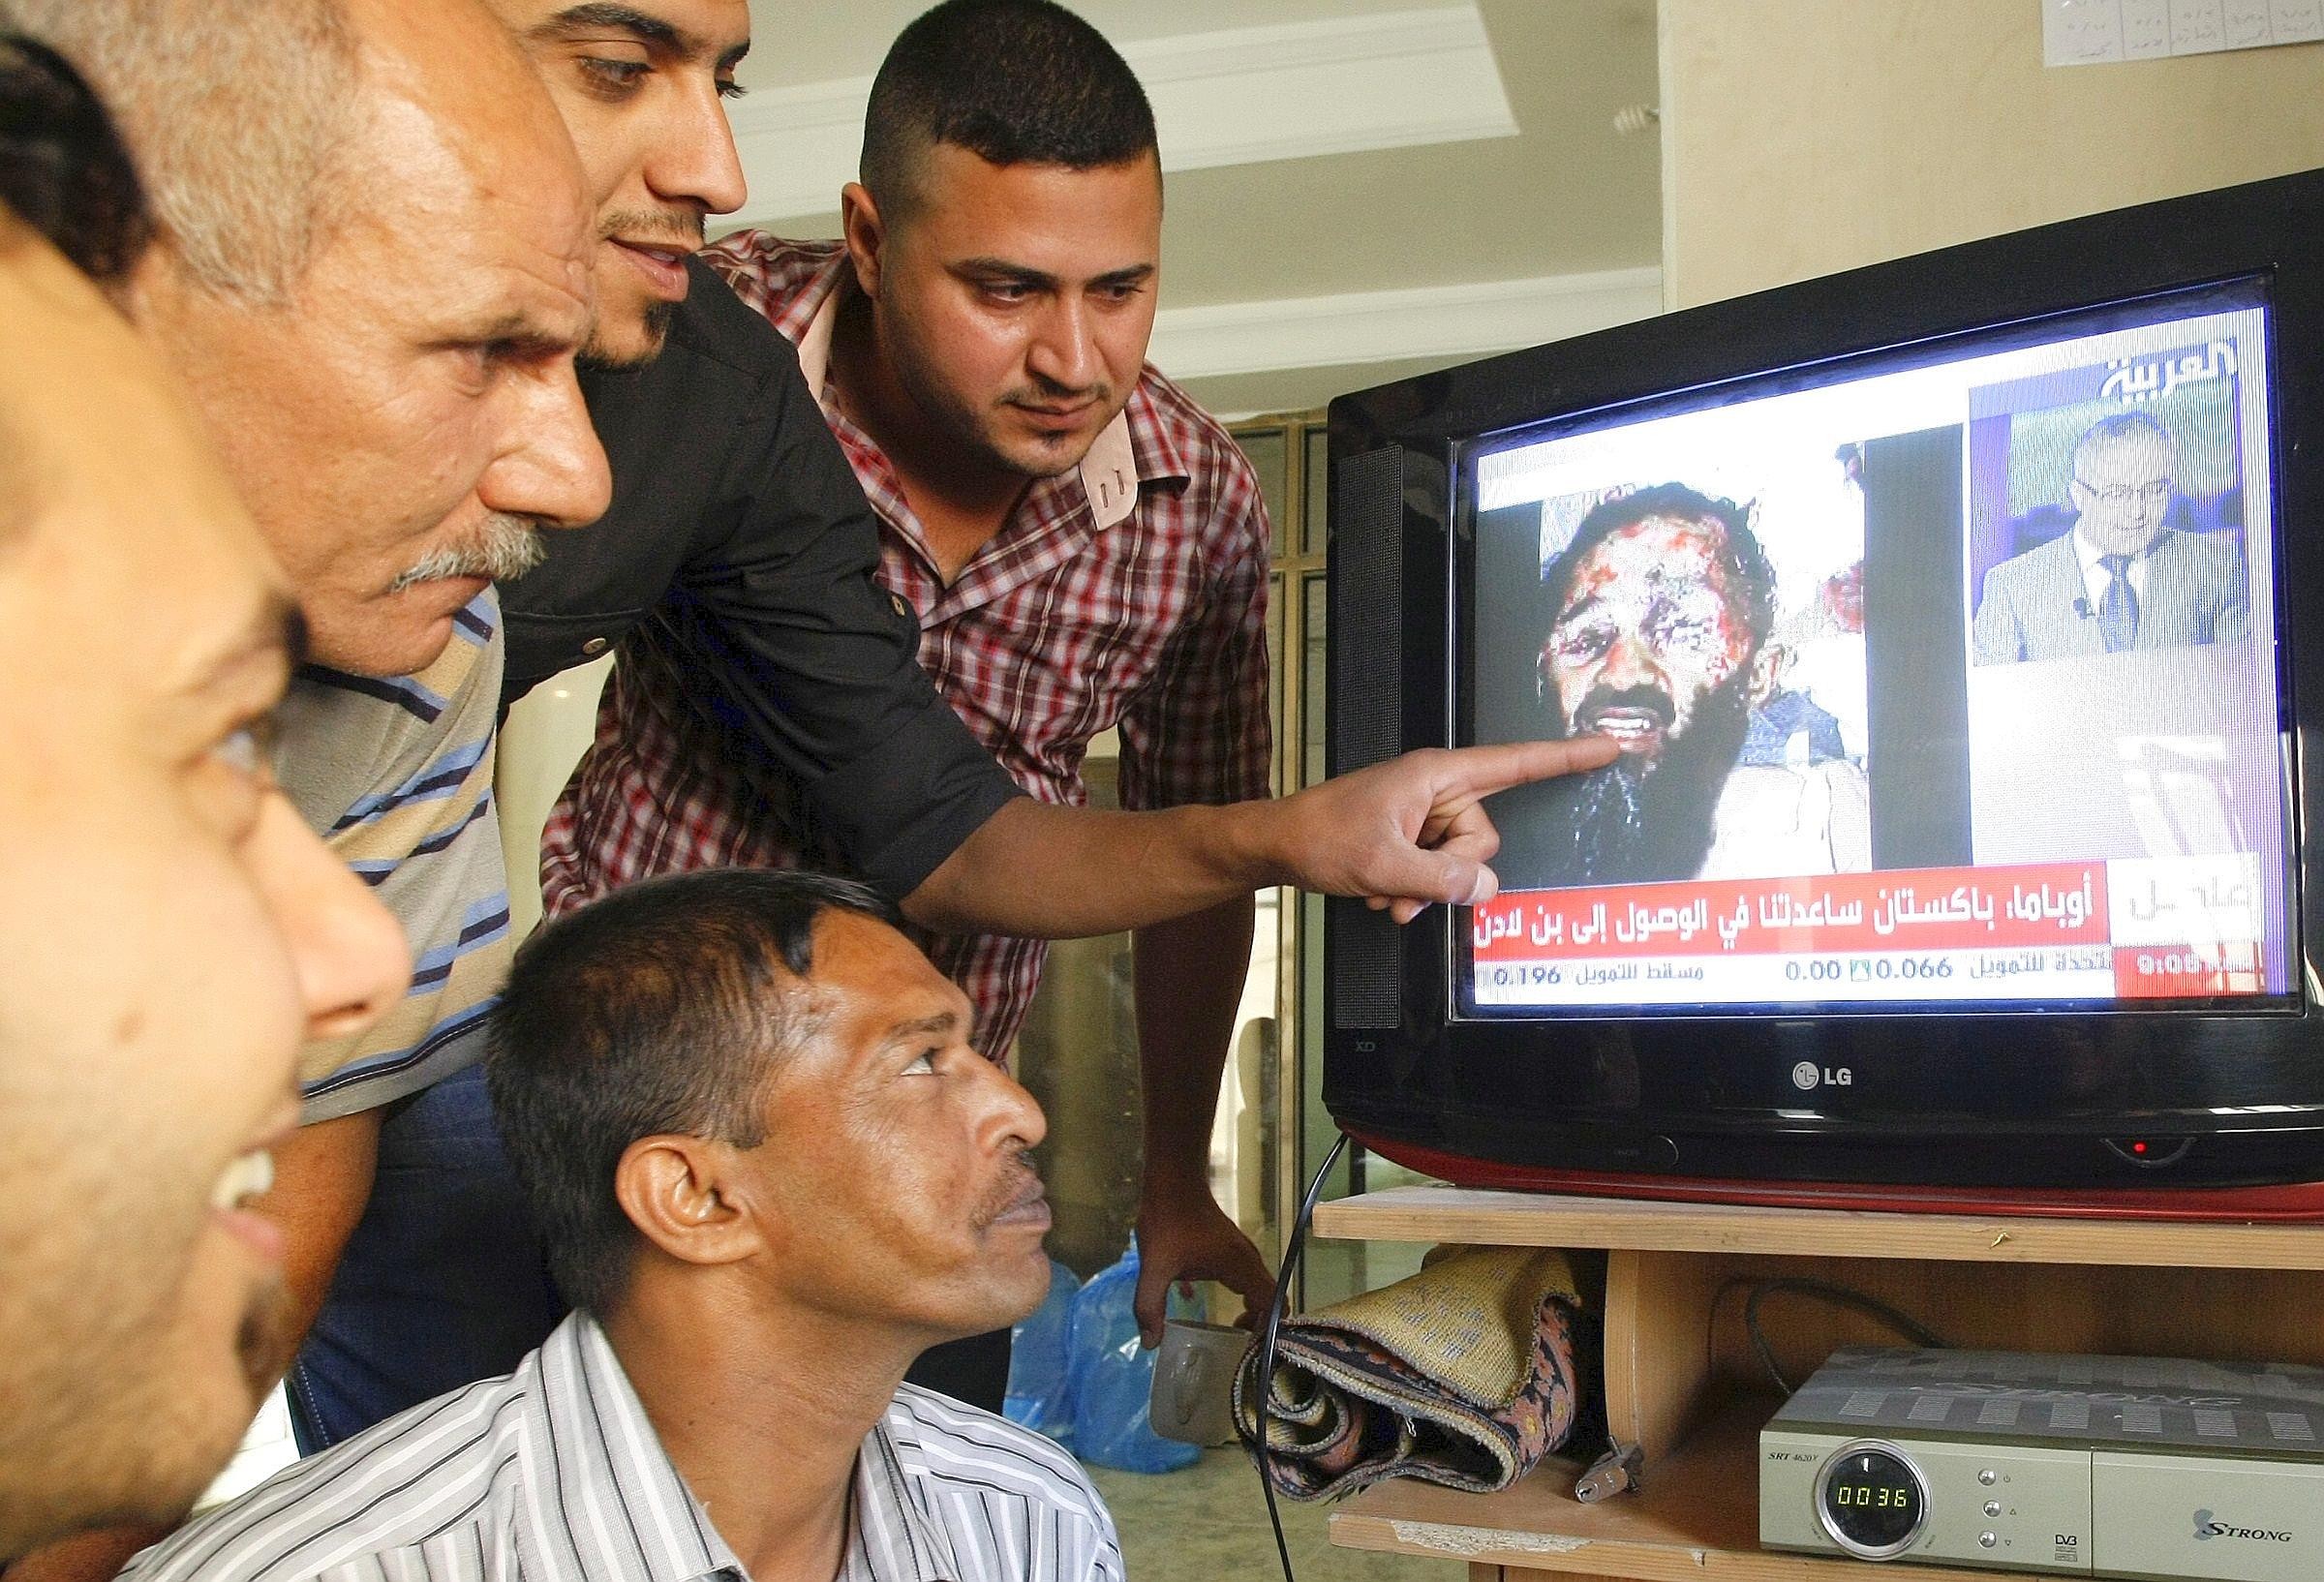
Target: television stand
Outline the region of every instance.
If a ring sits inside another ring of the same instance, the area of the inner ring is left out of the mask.
[[[1333,1507],[1329,1529],[1334,1544],[1466,1563],[1469,1582],[1979,1582],[2001,1573],[1986,1569],[1873,1564],[1763,1551],[1758,1547],[1757,1432],[1777,1402],[1745,1336],[1738,1281],[1803,1276],[1846,1285],[1903,1310],[1960,1347],[2324,1363],[2324,1227],[1986,1217],[1667,1203],[1417,1186],[1366,1194],[1317,1207],[1314,1233],[1333,1238],[1605,1250],[1605,1407],[1614,1435],[1645,1449],[1642,1490],[1588,1506],[1572,1499],[1573,1481],[1600,1446],[1584,1446],[1579,1460],[1552,1459],[1509,1491],[1478,1497],[1400,1478],[1374,1487]],[[1897,1343],[1875,1320],[1809,1300],[1779,1295],[1765,1302],[1761,1323],[1788,1376],[1801,1380],[1838,1346]]]

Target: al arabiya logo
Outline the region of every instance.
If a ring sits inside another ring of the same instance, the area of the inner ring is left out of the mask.
[[[2222,1537],[2254,1540],[2292,1542],[2294,1537],[2287,1532],[2239,1527],[2216,1520],[2213,1510],[2204,1507],[2193,1512],[2194,1536],[2197,1541],[2207,1541]]]
[[[1792,1068],[1791,1079],[1795,1085],[1802,1090],[1812,1090],[1818,1085],[1820,1076],[1819,1067],[1812,1061],[1801,1061]]]

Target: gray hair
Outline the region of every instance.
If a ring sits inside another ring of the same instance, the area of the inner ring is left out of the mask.
[[[336,167],[361,117],[362,48],[338,0],[0,0],[0,18],[56,49],[82,71],[123,124],[149,192],[161,233],[192,281],[258,307],[290,301],[333,222]]]
[[[2078,470],[2081,458],[2090,450],[2103,444],[2127,442],[2143,439],[2157,443],[2174,466],[2177,458],[2177,442],[2169,428],[2156,416],[2144,411],[2132,411],[2111,413],[2098,419],[2081,437],[2074,447],[2073,460]]]

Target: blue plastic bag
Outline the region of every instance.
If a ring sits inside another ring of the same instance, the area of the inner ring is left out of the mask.
[[[1150,1428],[1149,1406],[1156,1354],[1142,1348],[1133,1303],[1140,1270],[1135,1238],[1121,1260],[1092,1277],[1074,1298],[1068,1340],[1068,1387],[1073,1403],[1073,1451],[1084,1462],[1138,1473],[1163,1473],[1188,1466],[1200,1458],[1199,1447],[1163,1439]]]
[[[1069,1450],[1074,1446],[1074,1406],[1070,1389],[1068,1339],[1073,1304],[1081,1284],[1071,1270],[1052,1259],[1050,1292],[1038,1310],[1015,1326],[1003,1415],[1010,1420],[1045,1435]]]

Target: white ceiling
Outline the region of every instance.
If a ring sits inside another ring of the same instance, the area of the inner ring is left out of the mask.
[[[1424,9],[1252,26],[1123,43],[1122,47],[1152,102],[1166,172],[1516,136],[1518,129],[1501,79],[1492,44],[1472,0],[1439,0]],[[729,111],[749,188],[741,223],[763,223],[826,212],[859,167],[871,76],[759,88]]]
[[[873,74],[893,38],[933,0],[750,0],[754,46],[739,76],[749,87],[793,85]],[[1093,23],[1118,46],[1135,41],[1274,23],[1335,18],[1405,10],[1426,0],[1067,0],[1074,11]],[[1554,6],[1564,0],[1527,0]]]
[[[1168,182],[1163,299],[1153,359],[1219,412],[1300,409],[1382,380],[1638,316],[1659,302],[1659,160],[1656,137],[1616,133],[1615,111],[1656,98],[1655,0],[1068,0],[1141,65],[1162,116]],[[751,0],[755,38],[740,78],[761,94],[739,102],[737,127],[750,160],[756,125],[758,159],[810,156],[819,117],[827,167],[851,136],[828,107],[872,72],[893,36],[928,0]],[[1201,60],[1234,56],[1238,29],[1254,41],[1321,41],[1428,21],[1414,11],[1444,13],[1447,31],[1473,39],[1479,15],[1490,55],[1423,67],[1412,49],[1403,98],[1430,114],[1397,146],[1394,80],[1270,76],[1250,99],[1275,114],[1250,117],[1247,137],[1215,124],[1235,112],[1235,91],[1153,80],[1202,34]],[[1340,143],[1362,151],[1306,155],[1298,132],[1342,114],[1351,96],[1384,124],[1381,134]],[[776,222],[790,234],[832,234],[837,207]],[[1515,135],[1481,136],[1508,125],[1485,100],[1496,65]],[[1193,169],[1203,141],[1230,144],[1233,163]],[[1172,106],[1195,96],[1174,137]],[[1483,83],[1441,75],[1483,66]],[[1300,93],[1323,95],[1286,117]]]

